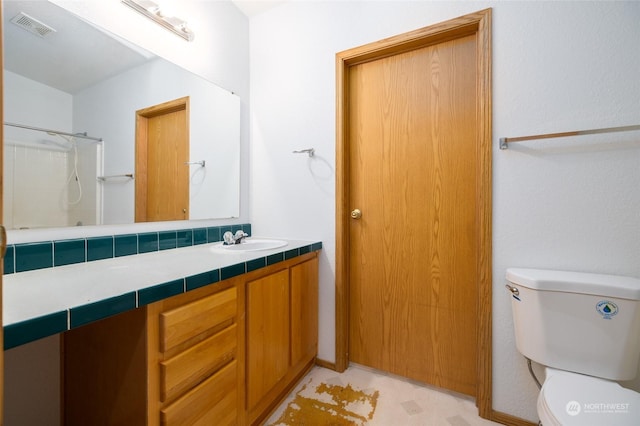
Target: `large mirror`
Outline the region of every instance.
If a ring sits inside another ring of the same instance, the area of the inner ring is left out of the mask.
[[[160,160],[167,173],[177,168],[187,168],[188,204],[184,209],[185,216],[173,219],[233,218],[239,216],[240,169],[240,101],[237,96],[85,21],[54,4],[42,1],[4,1],[3,6],[4,60],[4,224],[9,229],[134,223],[136,215],[136,191],[136,182],[141,172],[136,162],[136,138],[140,133],[139,113],[182,99],[188,99],[187,119],[188,161],[165,165],[166,160]]]

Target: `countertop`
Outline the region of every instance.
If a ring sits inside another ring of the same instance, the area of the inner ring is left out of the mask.
[[[202,286],[310,252],[321,249],[322,242],[287,240],[287,245],[279,248],[255,251],[228,251],[220,248],[220,243],[213,243],[56,267],[5,275],[3,279],[3,321],[5,333],[5,349],[42,337],[64,331],[101,318],[131,309]]]

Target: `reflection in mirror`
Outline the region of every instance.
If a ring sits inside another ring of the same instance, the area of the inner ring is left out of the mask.
[[[4,222],[8,229],[105,224],[133,223],[135,214],[135,171],[136,111],[184,97],[189,97],[189,162],[204,162],[205,168],[195,164],[167,164],[166,167],[188,167],[189,208],[188,219],[229,218],[239,216],[240,102],[237,96],[142,49],[97,28],[50,2],[12,1],[3,3],[5,144],[4,149]],[[45,130],[33,130],[5,124],[12,123]],[[94,139],[72,136],[79,133],[86,134]]]

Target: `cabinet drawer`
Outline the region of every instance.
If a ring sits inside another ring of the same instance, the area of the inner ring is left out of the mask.
[[[168,426],[199,425],[224,425],[235,424],[237,420],[237,393],[236,389],[237,381],[237,362],[235,360],[172,404],[161,410],[161,423]]]
[[[165,352],[177,345],[186,341],[198,335],[207,330],[234,318],[237,311],[237,289],[233,287],[228,289],[188,304],[160,314],[160,351]]]
[[[162,401],[170,400],[183,393],[202,381],[217,370],[235,358],[237,345],[237,327],[235,324],[168,360],[160,363],[161,397]]]

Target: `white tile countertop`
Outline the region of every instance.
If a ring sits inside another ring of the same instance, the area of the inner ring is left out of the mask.
[[[139,292],[173,281],[174,287],[182,280],[184,287],[181,292],[187,291],[187,278],[206,273],[216,273],[220,280],[225,279],[225,268],[233,267],[235,275],[249,271],[247,262],[252,265],[260,264],[264,258],[264,266],[320,249],[323,245],[316,241],[286,240],[287,245],[279,248],[253,251],[236,251],[220,249],[221,243],[212,243],[115,258],[4,275],[3,280],[3,324],[5,328],[56,314],[67,315],[67,329],[73,328],[71,317],[74,309],[120,296],[134,293],[135,307],[142,306],[139,302]]]

